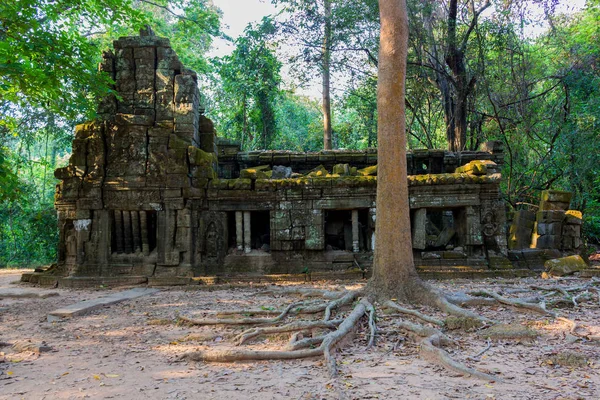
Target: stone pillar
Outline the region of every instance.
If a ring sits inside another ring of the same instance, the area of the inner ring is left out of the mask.
[[[92,221],[91,219],[80,219],[78,220],[74,220],[74,227],[76,234],[76,261],[78,267],[86,261],[85,244],[89,239],[89,235]]]
[[[140,220],[141,242],[141,249],[144,256],[148,256],[150,252],[149,249],[148,226],[147,215],[148,215],[147,211],[141,211],[139,214]]]
[[[131,211],[131,221],[133,240],[133,252],[135,253],[141,251],[141,237],[140,232],[139,215],[139,211]]]
[[[358,210],[354,209],[351,213],[352,229],[352,246],[353,252],[357,253],[360,249],[359,242],[359,225]]]
[[[109,211],[105,210],[94,210],[94,218],[97,222],[98,226],[98,236],[99,236],[97,249],[98,253],[98,261],[103,265],[108,263],[110,247],[111,243],[110,236],[110,218]]]
[[[237,250],[243,250],[243,236],[244,232],[243,227],[243,212],[241,211],[236,211],[235,213],[236,229],[236,242]]]
[[[116,248],[116,252],[120,254],[123,253],[123,227],[122,212],[115,209],[114,213],[115,233],[116,238],[115,239]]]
[[[128,254],[132,253],[132,243],[131,228],[130,211],[123,211],[122,215],[123,219],[123,226],[124,248],[124,252]]]
[[[426,246],[426,240],[427,236],[426,231],[427,215],[427,211],[424,207],[420,209],[418,209],[414,212],[412,234],[412,248],[420,250],[425,250]]]
[[[248,210],[243,212],[244,244],[244,249],[245,253],[250,253],[251,249],[251,214]]]
[[[371,243],[371,251],[375,251],[375,236],[376,216],[376,208],[374,207],[369,209],[369,221],[371,233],[371,239],[370,237]]]

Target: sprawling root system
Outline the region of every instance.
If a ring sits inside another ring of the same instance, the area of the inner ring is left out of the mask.
[[[412,283],[413,287],[410,292],[419,294],[410,299],[404,299],[405,304],[399,304],[396,299],[378,300],[369,287],[353,290],[337,291],[292,287],[274,287],[258,294],[265,296],[273,296],[277,299],[295,297],[294,301],[281,309],[231,310],[217,314],[217,318],[204,318],[200,319],[180,316],[180,323],[196,326],[217,325],[243,325],[249,328],[233,338],[236,348],[222,349],[211,349],[185,353],[182,358],[193,361],[214,362],[227,362],[261,360],[286,360],[322,356],[332,379],[338,375],[336,349],[363,327],[368,339],[366,349],[373,347],[379,334],[377,326],[377,308],[394,313],[395,327],[418,341],[422,358],[459,374],[489,381],[497,381],[502,378],[475,369],[455,360],[445,348],[453,345],[455,340],[448,333],[456,335],[456,331],[477,329],[483,332],[500,332],[503,338],[526,339],[529,331],[500,324],[465,307],[501,305],[510,307],[519,312],[531,312],[564,322],[571,326],[570,334],[581,337],[576,323],[560,315],[558,311],[549,310],[546,305],[579,306],[578,301],[600,301],[598,289],[600,282],[596,280],[578,286],[530,287],[531,297],[510,298],[511,290],[507,289],[501,293],[484,290],[467,293],[446,294],[418,280]],[[287,346],[279,350],[251,350],[251,342],[257,338],[276,334],[290,334]],[[423,304],[434,307],[448,316],[443,320],[414,308]],[[488,340],[488,347],[474,358],[479,357],[492,346]],[[585,340],[599,340],[594,337],[584,337]]]

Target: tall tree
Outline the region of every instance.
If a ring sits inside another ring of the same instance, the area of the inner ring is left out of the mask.
[[[405,83],[408,41],[408,21],[405,0],[380,0],[380,10],[381,30],[379,56],[377,105],[378,109],[378,173],[376,239],[373,275],[370,285],[376,291],[378,296],[390,298],[397,297],[404,299],[412,298],[405,288],[411,288],[411,283],[419,280],[413,260],[410,219],[409,214],[406,150],[405,119]]]
[[[241,141],[245,148],[258,148],[269,149],[276,132],[275,109],[277,101],[281,93],[280,87],[281,79],[280,73],[281,63],[275,55],[274,46],[269,39],[273,32],[273,25],[271,20],[267,18],[257,26],[249,25],[242,36],[235,41],[235,48],[231,55],[223,57],[215,62],[220,81],[216,83],[220,86],[223,96],[215,96],[215,113],[219,129],[226,135]]]
[[[323,125],[323,147],[330,150],[334,144],[332,126],[331,103],[333,88],[332,78],[335,72],[347,73],[349,76],[364,73],[365,66],[375,67],[377,59],[371,42],[375,40],[377,31],[377,0],[354,1],[334,0],[272,0],[272,2],[283,6],[283,11],[280,15],[285,19],[280,22],[280,31],[289,41],[297,51],[291,58],[293,67],[303,82],[309,80],[317,72],[321,78]]]
[[[331,4],[331,0],[323,0],[324,12],[324,28],[322,52],[322,97],[324,133],[324,150],[330,150],[333,148],[332,143],[331,104],[331,89],[330,82],[331,72],[330,68],[331,58],[331,48],[332,32],[331,21],[332,15]]]

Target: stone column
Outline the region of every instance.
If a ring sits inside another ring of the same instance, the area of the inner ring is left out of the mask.
[[[140,220],[141,242],[142,252],[144,256],[148,256],[150,252],[149,250],[148,225],[147,217],[148,213],[147,211],[140,211],[139,214]]]
[[[123,219],[123,226],[124,248],[124,252],[130,255],[133,251],[132,236],[131,230],[131,226],[130,211],[123,211],[122,215]]]
[[[248,210],[243,212],[244,244],[244,249],[245,253],[250,253],[251,249],[251,214]]]
[[[358,210],[354,209],[351,213],[352,229],[352,246],[353,252],[357,253],[360,249],[359,240],[359,227]]]
[[[236,211],[235,213],[236,229],[236,244],[237,250],[243,250],[243,236],[244,232],[243,227],[243,212],[241,211]]]
[[[375,251],[375,236],[376,216],[376,208],[374,207],[369,209],[369,220],[371,235],[371,239],[370,237],[371,243],[371,251]]]
[[[115,239],[116,248],[116,252],[120,254],[123,253],[123,225],[122,214],[120,210],[115,210],[114,212],[115,234],[116,238]]]
[[[140,232],[139,215],[139,211],[130,211],[131,218],[131,222],[133,239],[133,252],[135,253],[141,251],[141,237]]]
[[[412,233],[412,246],[414,249],[423,250],[426,248],[426,235],[427,211],[424,207],[420,209],[417,209],[414,213],[414,217]]]

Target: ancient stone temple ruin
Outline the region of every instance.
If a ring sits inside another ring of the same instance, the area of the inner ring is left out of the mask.
[[[167,41],[147,30],[138,37],[124,37],[114,42],[114,52],[105,52],[100,68],[113,78],[118,96],[108,97],[99,106],[97,120],[77,126],[69,165],[54,172],[60,183],[55,194],[60,234],[58,265],[48,272],[30,276],[30,280],[74,286],[78,282],[116,279],[120,282],[186,283],[194,277],[290,274],[368,270],[372,262],[376,216],[377,150],[306,153],[283,151],[241,152],[238,144],[216,137],[212,122],[202,114],[196,73],[184,67]],[[509,228],[505,206],[499,192],[503,159],[502,146],[496,142],[485,143],[479,151],[450,152],[441,150],[416,150],[407,154],[414,256],[418,267],[425,271],[480,271],[535,268],[550,252],[571,251],[579,248],[581,215],[566,211],[570,199],[554,191],[545,199],[539,213],[518,212]]]

